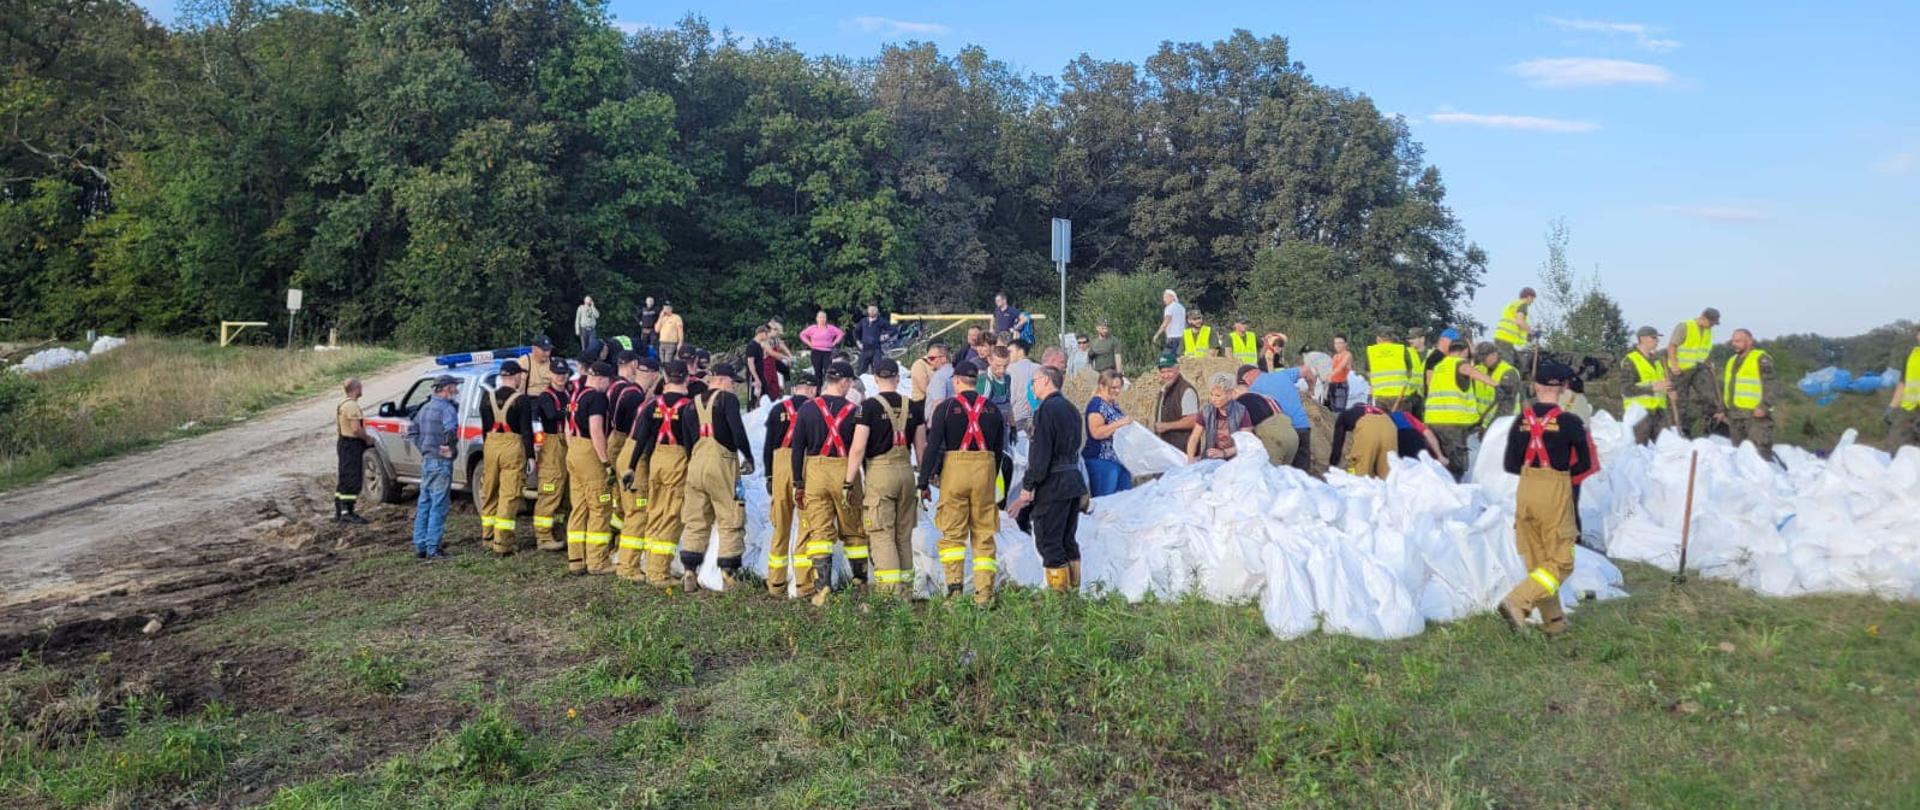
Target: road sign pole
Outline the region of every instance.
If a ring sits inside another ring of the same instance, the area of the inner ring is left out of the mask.
[[[1056,263],[1060,284],[1060,321],[1058,327],[1058,336],[1062,351],[1067,350],[1066,337],[1068,329],[1066,314],[1066,268],[1070,257],[1071,235],[1071,220],[1062,218],[1053,218],[1051,222],[1051,256]]]

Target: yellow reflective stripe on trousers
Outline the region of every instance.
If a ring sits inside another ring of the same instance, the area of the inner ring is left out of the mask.
[[[869,546],[863,545],[848,545],[846,548],[846,557],[851,560],[858,559],[869,559]]]
[[[516,529],[516,521],[512,520],[496,518],[494,524],[495,530],[512,531]]]
[[[1530,573],[1530,577],[1544,588],[1548,595],[1556,595],[1560,586],[1560,581],[1544,568],[1535,568]]]
[[[611,533],[591,532],[585,534],[585,542],[590,545],[610,545],[612,538]]]
[[[670,555],[676,552],[676,545],[673,541],[657,539],[648,539],[646,550],[650,553]]]
[[[953,562],[964,561],[966,554],[966,550],[962,547],[947,548],[940,549],[939,553],[939,557],[942,562]]]
[[[586,532],[582,531],[569,531],[567,537],[569,542],[585,542],[586,536]]]
[[[647,547],[647,542],[645,538],[628,534],[622,533],[619,535],[618,544],[619,548],[626,550],[644,551]]]
[[[769,556],[769,568],[787,568],[790,560],[787,556]]]
[[[997,561],[992,557],[976,557],[973,562],[973,569],[977,572],[982,571],[993,572],[997,572]]]
[[[549,529],[554,527],[555,522],[555,518],[551,516],[543,516],[537,515],[533,517],[533,525],[537,528],[545,528]]]
[[[881,584],[894,583],[899,583],[905,581],[905,572],[898,570],[876,570],[874,573],[874,582]]]
[[[804,548],[808,557],[819,557],[830,556],[832,552],[833,541],[809,541]]]
[[[809,569],[813,567],[813,562],[811,557],[801,556],[794,559],[792,567],[796,569]]]
[[[353,501],[358,499],[358,495],[354,494],[340,493],[336,492],[335,497],[336,499],[348,501]]]
[[[624,528],[624,521],[619,515],[610,515],[609,517],[610,525],[616,530]]]

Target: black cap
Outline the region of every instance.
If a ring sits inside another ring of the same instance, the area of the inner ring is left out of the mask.
[[[1245,382],[1248,372],[1259,372],[1260,370],[1258,366],[1250,364],[1243,364],[1238,369],[1235,376],[1236,381],[1241,382]]]
[[[969,360],[956,363],[953,366],[952,376],[959,378],[976,379],[979,372],[979,363]]]
[[[722,362],[713,367],[712,373],[715,378],[726,378],[738,382],[745,382],[749,379],[744,367],[731,362]]]
[[[623,366],[636,362],[641,358],[637,354],[631,351],[623,351],[616,352],[614,359],[618,365]]]
[[[589,369],[589,376],[609,378],[613,377],[617,375],[617,370],[612,364],[602,361],[592,363]]]
[[[662,364],[662,372],[671,380],[684,380],[688,375],[689,371],[687,362],[679,360],[674,360]]]
[[[556,356],[551,358],[548,364],[549,371],[554,375],[556,380],[565,378],[572,374],[572,368],[565,359]]]
[[[1536,373],[1535,382],[1542,385],[1557,386],[1566,386],[1574,375],[1574,370],[1566,365],[1556,361],[1546,361],[1541,363]]]
[[[827,368],[825,374],[828,379],[853,379],[856,375],[852,366],[848,363],[844,361],[833,361]]]
[[[641,370],[652,372],[659,372],[661,369],[661,363],[656,359],[649,357],[639,357],[637,362]]]
[[[876,359],[872,367],[872,373],[877,378],[885,378],[889,379],[898,378],[900,370],[898,362],[890,358],[882,358]]]
[[[436,377],[433,387],[436,390],[449,386],[457,386],[461,384],[461,378],[447,374],[443,374]]]
[[[1661,336],[1659,331],[1655,328],[1651,326],[1641,326],[1636,333],[1636,338],[1647,337],[1652,337],[1657,338]]]
[[[520,364],[514,360],[509,359],[503,362],[498,372],[500,376],[508,376],[521,374],[525,371]]]
[[[1714,325],[1718,325],[1721,321],[1721,314],[1719,310],[1713,307],[1706,307],[1701,316],[1711,321]]]
[[[553,347],[553,343],[550,338],[543,334],[534,336],[530,342],[531,346],[544,350],[551,351]]]

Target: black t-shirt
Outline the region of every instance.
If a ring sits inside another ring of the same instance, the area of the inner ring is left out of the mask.
[[[680,392],[669,391],[654,398],[647,407],[640,412],[634,430],[634,438],[640,442],[640,449],[635,455],[636,460],[642,457],[650,458],[659,439],[661,426],[672,415],[676,422],[679,414],[692,408],[688,395]],[[679,446],[690,448],[692,443],[679,430],[669,429]],[[687,403],[678,412],[674,407],[683,402]]]
[[[828,395],[808,402],[799,409],[792,446],[797,452],[792,453],[793,479],[797,487],[804,484],[804,463],[806,457],[821,455],[828,445],[828,425],[821,409],[823,405],[838,420],[839,445],[846,452],[836,452],[834,456],[841,457],[851,454],[858,409],[849,407],[847,399],[838,396]]]
[[[711,399],[712,438],[731,451],[738,453],[750,453],[750,448],[741,417],[739,400],[734,394],[722,391],[712,391],[702,396],[696,396],[681,411],[675,427],[675,434],[685,446],[691,448],[698,442],[700,423],[697,406],[703,401]]]
[[[611,424],[611,430],[631,435],[637,419],[639,410],[648,398],[646,392],[637,385],[623,380],[623,384],[617,391],[609,389]]]
[[[941,401],[927,424],[928,433],[927,454],[920,467],[919,483],[924,489],[941,472],[945,452],[961,450],[967,434],[968,420],[960,401],[983,401],[978,420],[978,427],[989,451],[999,459],[998,465],[1002,475],[1011,478],[1012,460],[1006,453],[1009,426],[999,409],[994,407],[975,391],[964,389],[954,396]],[[980,450],[976,446],[968,450]]]
[[[1563,411],[1543,431],[1541,443],[1546,452],[1549,465],[1552,469],[1572,474],[1575,478],[1579,478],[1594,469],[1595,453],[1590,436],[1583,421],[1576,415]],[[1524,466],[1542,466],[1538,464],[1527,465],[1526,458],[1531,436],[1526,417],[1515,418],[1509,434],[1503,462],[1505,471],[1511,474],[1519,474]],[[1555,406],[1535,402],[1531,407],[1533,414],[1543,417],[1554,410]]]
[[[866,454],[869,459],[895,449],[896,440],[894,427],[881,404],[882,398],[898,415],[904,407],[906,411],[906,422],[903,430],[904,440],[900,446],[900,453],[906,454],[920,423],[912,408],[903,402],[903,397],[896,392],[881,392],[862,401],[859,419],[859,423],[868,426],[870,431]]]
[[[575,397],[571,415],[575,435],[586,437],[591,435],[591,417],[599,416],[605,419],[609,413],[609,404],[606,394],[602,391],[589,387]]]
[[[1275,414],[1274,404],[1266,397],[1260,394],[1249,392],[1235,398],[1247,412],[1251,423],[1257,426]]]
[[[757,340],[750,340],[746,346],[744,351],[744,355],[747,361],[757,370],[759,362],[765,357],[765,347]]]
[[[542,432],[550,436],[561,435],[565,433],[565,421],[568,416],[569,395],[567,391],[550,387],[537,397],[535,413],[541,424]]]
[[[770,477],[773,463],[773,454],[779,448],[790,430],[794,427],[792,422],[797,416],[799,408],[807,401],[803,398],[795,396],[787,398],[769,409],[765,425],[766,429],[762,451],[762,468]],[[792,405],[793,413],[789,414],[787,405]]]
[[[640,317],[640,328],[644,331],[649,331],[653,330],[657,322],[659,315],[659,309],[654,307],[649,307],[642,310]]]

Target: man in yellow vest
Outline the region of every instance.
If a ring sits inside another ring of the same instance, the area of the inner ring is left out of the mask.
[[[1448,344],[1446,357],[1435,365],[1430,380],[1431,387],[1425,402],[1424,420],[1438,439],[1447,460],[1446,466],[1456,481],[1462,480],[1467,470],[1469,453],[1468,442],[1469,435],[1482,419],[1477,397],[1471,393],[1475,386],[1495,387],[1494,379],[1470,362],[1468,347],[1463,341]]]
[[[1376,330],[1376,342],[1368,347],[1367,354],[1369,382],[1372,387],[1372,398],[1374,403],[1387,410],[1413,412],[1414,388],[1411,375],[1415,363],[1411,350],[1396,341],[1393,331],[1387,327],[1381,327]]]
[[[1773,365],[1766,351],[1754,347],[1754,338],[1748,329],[1736,329],[1730,342],[1735,354],[1729,361],[1723,376],[1721,392],[1725,407],[1715,413],[1715,421],[1725,421],[1729,428],[1729,438],[1737,445],[1750,440],[1764,459],[1771,460],[1774,428]]]
[[[1897,453],[1902,446],[1920,446],[1920,345],[1909,350],[1904,366],[1900,385],[1895,387],[1889,406],[1892,409],[1887,446],[1888,451]],[[1914,333],[1916,343],[1920,343],[1920,326],[1916,326]]]
[[[1503,360],[1511,364],[1518,365],[1518,351],[1531,339],[1531,328],[1528,312],[1538,295],[1532,287],[1522,287],[1517,298],[1505,307],[1496,328],[1494,341],[1501,354]]]
[[[1706,434],[1713,426],[1707,416],[1721,411],[1720,388],[1709,361],[1712,348],[1712,329],[1720,323],[1720,313],[1716,308],[1708,307],[1699,316],[1677,325],[1670,336],[1667,351],[1668,378],[1671,386],[1672,405],[1676,410],[1672,416],[1673,422],[1687,438],[1695,438]]]
[[[1187,326],[1183,331],[1181,340],[1182,356],[1192,358],[1216,357],[1221,346],[1219,340],[1212,332],[1211,327],[1204,324],[1201,313],[1195,310],[1188,313]]]
[[[1234,323],[1232,331],[1228,334],[1230,355],[1243,365],[1254,365],[1258,362],[1260,352],[1259,337],[1250,330],[1248,320],[1238,318]]]
[[[1494,382],[1490,385],[1475,380],[1474,385],[1475,399],[1481,414],[1479,429],[1485,432],[1500,416],[1518,413],[1521,383],[1519,371],[1503,358],[1497,345],[1491,342],[1483,342],[1474,347],[1474,354],[1479,360],[1481,368]]]
[[[1669,405],[1671,387],[1667,378],[1667,367],[1658,356],[1658,330],[1650,326],[1643,326],[1636,333],[1637,347],[1626,356],[1625,365],[1635,374],[1626,387],[1623,407],[1638,404],[1646,411],[1646,417],[1635,425],[1634,432],[1636,443],[1649,444],[1666,427],[1671,417]]]
[[[1413,327],[1408,330],[1407,348],[1409,352],[1408,361],[1411,392],[1406,410],[1417,414],[1423,412],[1425,395],[1427,390],[1427,378],[1430,365],[1445,356],[1429,358],[1428,340],[1429,330],[1424,327]]]

